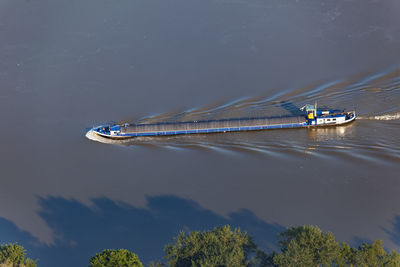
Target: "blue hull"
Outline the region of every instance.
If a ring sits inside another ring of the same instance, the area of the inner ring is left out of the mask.
[[[116,136],[109,136],[112,137],[122,138],[124,137],[128,138],[135,137],[139,137],[162,136],[178,135],[189,134],[195,134],[218,133],[232,132],[245,131],[253,131],[271,129],[295,128],[305,127],[309,126],[305,123],[301,123],[297,124],[290,124],[274,125],[260,126],[238,127],[227,128],[207,129],[190,130],[170,131],[151,132],[139,133],[133,133],[119,134]]]

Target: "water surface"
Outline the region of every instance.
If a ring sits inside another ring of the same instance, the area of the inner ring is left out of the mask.
[[[398,1],[250,1],[212,0],[202,1],[63,1],[40,1],[2,0],[0,6],[0,117],[3,127],[1,132],[0,236],[4,242],[17,241],[28,249],[30,257],[40,257],[39,266],[85,266],[92,255],[104,248],[125,248],[136,251],[144,262],[162,257],[162,248],[180,230],[206,229],[227,223],[245,228],[264,249],[273,248],[275,234],[290,225],[313,224],[333,233],[338,239],[354,243],[381,238],[388,249],[399,249],[400,140],[398,136],[400,124],[400,6]],[[356,110],[359,119],[349,125],[323,129],[299,129],[139,139],[117,144],[102,144],[85,138],[86,131],[96,125],[113,121],[134,121],[147,122],[283,115],[296,112],[296,108],[317,101],[320,106]]]

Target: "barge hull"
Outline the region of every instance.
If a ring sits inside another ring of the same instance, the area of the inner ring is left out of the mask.
[[[340,113],[327,116],[322,116],[311,120],[303,116],[271,117],[247,118],[198,121],[182,122],[168,122],[148,124],[128,124],[101,126],[94,129],[95,133],[103,137],[116,140],[138,137],[171,136],[176,135],[196,134],[219,133],[245,131],[252,131],[272,129],[286,129],[291,128],[320,127],[338,125],[348,123],[355,119],[355,112],[349,112],[347,113]]]
[[[209,129],[199,129],[187,130],[165,131],[144,132],[126,133],[122,133],[117,137],[135,137],[156,136],[175,135],[190,134],[194,134],[217,133],[229,132],[246,131],[251,131],[271,129],[294,128],[306,127],[307,126],[306,122],[302,123],[285,124],[271,125],[250,126],[238,127],[219,128]]]
[[[306,119],[302,116],[288,116],[286,117],[272,117],[250,118],[216,120],[188,122],[168,123],[144,124],[130,124],[125,126],[121,126],[119,136],[135,137],[144,136],[154,136],[192,134],[213,133],[240,131],[249,131],[280,128],[295,128],[307,126]]]

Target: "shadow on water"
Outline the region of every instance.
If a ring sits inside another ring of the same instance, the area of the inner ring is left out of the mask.
[[[302,108],[295,105],[291,102],[288,102],[284,101],[282,102],[281,102],[280,106],[291,114],[291,115],[298,116],[304,115],[304,112],[303,112],[299,109]]]
[[[392,242],[397,245],[400,246],[400,216],[398,215],[396,216],[395,216],[392,227],[391,229],[384,229],[387,234],[389,235]]]
[[[283,230],[282,226],[265,222],[261,220],[251,212],[247,210],[239,210],[224,217],[203,208],[193,201],[172,196],[147,197],[147,208],[141,208],[122,203],[118,203],[106,198],[93,199],[94,206],[89,208],[77,201],[51,197],[40,199],[41,210],[40,215],[53,231],[56,237],[55,245],[49,246],[40,244],[29,234],[19,230],[7,220],[0,219],[0,235],[3,242],[17,242],[25,247],[29,253],[29,257],[40,259],[40,266],[85,266],[91,256],[105,248],[125,248],[133,251],[139,255],[142,262],[146,263],[152,260],[163,258],[163,248],[165,244],[170,243],[180,230],[186,231],[211,229],[216,226],[220,226],[228,224],[246,231],[255,238],[255,242],[263,249],[268,250],[275,247],[277,233]]]

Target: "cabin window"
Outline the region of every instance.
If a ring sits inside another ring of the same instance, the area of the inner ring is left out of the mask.
[[[330,119],[327,119],[327,121],[330,121]]]
[[[333,119],[333,121],[336,121],[336,119]]]

